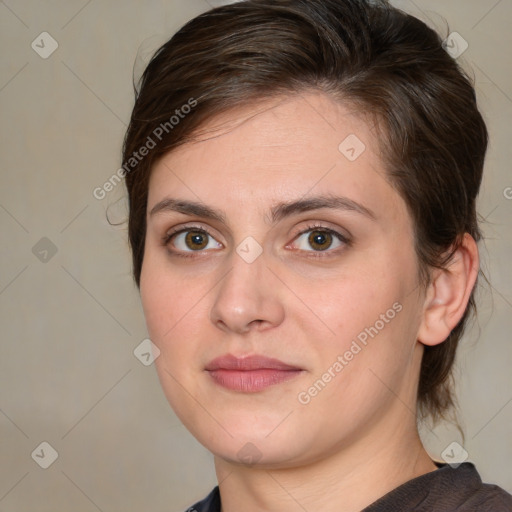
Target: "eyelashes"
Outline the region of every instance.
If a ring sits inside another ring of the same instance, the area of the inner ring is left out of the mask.
[[[216,241],[214,237],[205,230],[200,228],[190,226],[181,229],[173,233],[166,234],[164,238],[164,245],[168,246],[172,244],[170,243],[184,245],[190,244],[192,247],[188,246],[185,248],[178,248],[178,251],[189,252],[203,252],[204,249],[211,249],[215,247],[208,247],[210,244],[209,239],[213,240],[217,246],[217,248],[221,248],[223,245]]]
[[[291,242],[284,247],[296,252],[309,253],[307,257],[317,258],[330,256],[347,246],[351,246],[351,239],[337,231],[318,224],[313,224],[296,234]],[[202,257],[206,251],[224,248],[223,244],[217,241],[208,231],[201,227],[189,225],[177,230],[166,233],[162,239],[162,245],[167,247],[171,255],[186,258]],[[299,243],[300,247],[295,246]]]
[[[300,250],[310,252],[305,246],[313,247],[313,252],[323,253],[327,251],[332,252],[343,245],[347,245],[349,242],[347,238],[340,233],[334,230],[320,226],[309,226],[308,228],[297,235],[294,239],[294,241],[303,239],[301,245],[303,246],[297,249]],[[333,250],[332,245],[336,245]],[[291,247],[288,244],[287,247]],[[304,236],[309,234],[309,236]]]

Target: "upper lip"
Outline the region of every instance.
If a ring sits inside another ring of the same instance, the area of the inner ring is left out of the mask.
[[[301,368],[287,364],[277,359],[271,358],[261,355],[253,355],[242,357],[237,357],[231,354],[227,354],[214,359],[207,364],[205,368],[206,371],[212,371],[221,369],[230,370],[248,371],[262,369],[289,370],[299,370]]]

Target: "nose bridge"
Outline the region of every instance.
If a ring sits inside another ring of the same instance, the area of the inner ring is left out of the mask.
[[[238,298],[238,300],[243,300],[245,296],[256,298],[260,292],[258,285],[263,285],[262,274],[262,269],[264,261],[261,257],[250,263],[243,260],[237,253],[233,253],[230,262],[230,269],[221,282],[219,287],[218,294],[222,300],[229,298]]]
[[[267,267],[268,261],[264,254],[255,255],[249,241],[249,246],[242,243],[232,255],[229,262],[230,269],[221,281],[216,291],[215,298],[211,311],[211,320],[217,327],[241,333],[248,331],[255,325],[262,326],[278,325],[284,319],[284,308],[280,301],[277,287],[279,283]]]

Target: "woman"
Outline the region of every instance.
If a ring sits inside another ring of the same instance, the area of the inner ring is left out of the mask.
[[[443,47],[439,36],[418,20],[384,3],[365,0],[249,0],[209,11],[188,23],[154,55],[143,76],[124,144],[123,158],[130,205],[129,232],[134,268],[162,387],[173,409],[193,435],[213,453],[219,486],[190,511],[320,510],[324,511],[457,510],[512,510],[512,497],[499,487],[483,484],[474,465],[460,460],[450,464],[432,460],[419,440],[417,418],[443,418],[453,405],[450,375],[456,349],[474,303],[473,292],[479,270],[478,243],[480,236],[475,209],[487,143],[487,129],[478,110],[472,85]],[[457,446],[445,458],[458,458]]]

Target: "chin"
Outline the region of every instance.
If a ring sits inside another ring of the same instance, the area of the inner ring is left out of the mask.
[[[296,466],[300,453],[293,453],[299,448],[295,443],[285,444],[282,439],[275,439],[271,441],[267,438],[263,437],[259,439],[257,438],[243,440],[239,439],[231,439],[225,442],[220,440],[216,440],[212,442],[203,443],[205,447],[217,457],[234,464],[254,467],[256,466],[262,469],[271,469],[291,467]],[[294,451],[290,449],[294,445]]]
[[[293,467],[301,462],[305,462],[305,455],[313,445],[313,440],[305,437],[304,429],[298,429],[290,418],[283,420],[283,415],[277,413],[268,415],[264,418],[256,419],[254,413],[246,416],[235,411],[232,415],[216,417],[226,428],[211,423],[198,425],[196,421],[189,422],[183,421],[185,426],[198,441],[208,450],[216,456],[231,463],[264,468]]]

